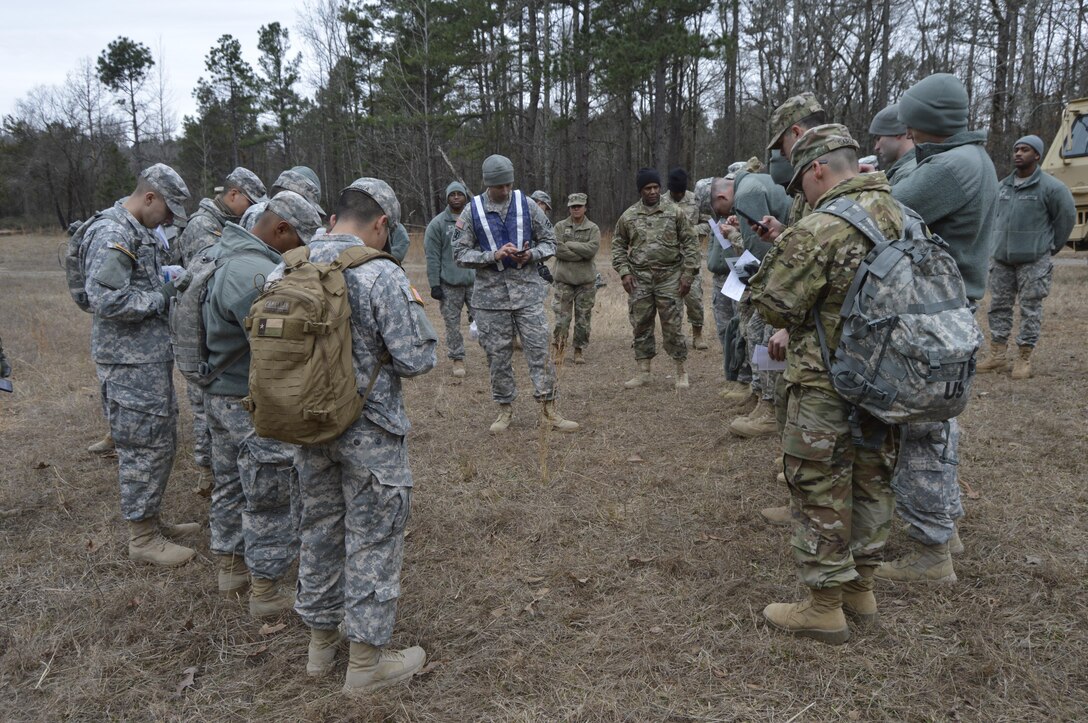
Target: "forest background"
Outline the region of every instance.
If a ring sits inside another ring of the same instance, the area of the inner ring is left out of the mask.
[[[1088,95],[1087,0],[839,0],[823,3],[773,0],[308,0],[295,17],[296,36],[274,18],[257,30],[259,57],[245,58],[238,38],[224,34],[205,56],[206,73],[192,91],[197,111],[178,120],[166,71],[143,39],[120,35],[95,58],[86,58],[59,85],[34,87],[3,120],[0,136],[0,225],[66,227],[130,192],[139,169],[158,160],[175,166],[190,186],[194,208],[235,165],[247,166],[270,185],[283,168],[301,164],[315,168],[322,181],[327,209],[336,191],[361,174],[385,178],[399,194],[408,226],[421,227],[444,206],[443,189],[455,175],[479,190],[481,158],[499,152],[514,160],[519,188],[548,190],[559,207],[568,192],[589,192],[590,216],[606,227],[635,199],[634,172],[640,166],[685,167],[692,179],[722,174],[730,162],[764,155],[770,112],[789,95],[812,89],[835,121],[848,125],[867,149],[873,140],[866,134],[871,117],[922,76],[949,71],[962,78],[970,96],[971,127],[989,129],[989,149],[1002,175],[1010,170],[1012,141],[1024,133],[1038,133],[1049,144],[1066,101]]]

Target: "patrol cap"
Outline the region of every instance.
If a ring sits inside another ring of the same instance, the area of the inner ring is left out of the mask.
[[[388,215],[390,229],[400,221],[400,205],[392,188],[383,180],[367,177],[362,177],[355,180],[340,193],[351,190],[364,193],[374,199],[387,217]]]
[[[568,196],[567,203],[568,208],[574,206],[583,206],[587,204],[588,199],[586,193],[573,193]]]
[[[812,92],[807,91],[789,98],[772,113],[770,120],[771,140],[767,147],[768,151],[780,147],[782,136],[791,126],[813,114],[824,111]]]
[[[321,225],[321,218],[313,204],[302,196],[292,191],[283,190],[268,202],[264,211],[271,212],[288,223],[295,229],[303,243],[309,243],[314,234]]]
[[[786,190],[792,193],[799,189],[801,177],[811,164],[830,152],[843,148],[851,148],[855,150],[859,149],[859,144],[850,136],[849,131],[844,125],[834,123],[821,125],[807,130],[797,141],[791,152],[791,161],[794,167],[794,174]]]
[[[735,175],[739,171],[745,169],[747,165],[747,163],[743,161],[737,161],[730,164],[727,169],[727,174],[731,174]]]
[[[174,217],[182,222],[187,222],[188,217],[184,207],[185,201],[189,199],[190,195],[186,185],[180,176],[168,165],[161,163],[157,163],[143,170],[138,178],[145,181],[161,195]]]
[[[899,108],[897,103],[893,103],[880,111],[874,116],[869,128],[869,134],[875,136],[897,136],[905,134],[908,126],[899,119]]]
[[[267,200],[267,191],[263,183],[255,173],[243,167],[236,167],[226,178],[225,188],[235,188],[242,192],[253,205]]]
[[[529,196],[535,201],[545,204],[550,212],[552,208],[552,200],[549,194],[548,194],[542,190],[536,190]]]
[[[292,191],[302,196],[313,204],[318,212],[324,216],[325,212],[320,205],[320,184],[315,182],[316,176],[311,170],[304,169],[310,173],[308,174],[297,169],[306,167],[297,167],[282,172],[277,178],[273,185],[273,190],[279,189]]]
[[[319,193],[321,189],[321,183],[315,171],[306,166],[295,166],[290,170],[303,176],[312,183]]]

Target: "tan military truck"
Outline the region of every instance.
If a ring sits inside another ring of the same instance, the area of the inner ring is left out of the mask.
[[[1042,163],[1042,169],[1066,185],[1073,194],[1077,215],[1076,224],[1071,232],[1068,242],[1075,249],[1088,248],[1088,97],[1069,102],[1066,108],[1059,128]]]

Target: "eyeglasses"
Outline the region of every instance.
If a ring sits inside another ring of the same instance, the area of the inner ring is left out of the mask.
[[[816,165],[826,165],[830,162],[827,160],[823,160],[817,159],[808,165],[802,172],[800,178],[803,179],[804,175]]]

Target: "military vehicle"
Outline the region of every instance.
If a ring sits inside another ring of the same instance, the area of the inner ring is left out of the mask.
[[[1060,126],[1042,163],[1042,169],[1066,185],[1073,194],[1077,216],[1076,223],[1067,242],[1077,250],[1088,248],[1088,97],[1069,102],[1065,109]]]

